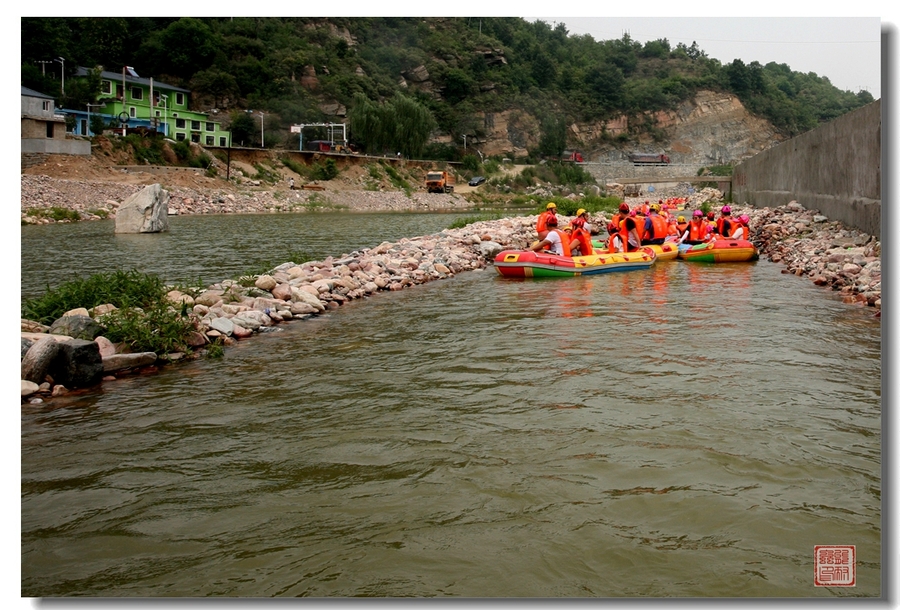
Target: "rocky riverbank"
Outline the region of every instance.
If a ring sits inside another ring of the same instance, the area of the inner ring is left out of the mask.
[[[196,356],[211,345],[225,346],[258,333],[274,330],[280,324],[317,315],[354,299],[367,298],[383,290],[397,290],[488,267],[500,250],[523,248],[535,239],[535,215],[477,222],[459,229],[448,229],[434,235],[415,237],[303,264],[286,262],[263,276],[222,281],[192,295],[171,291],[168,296],[175,306],[185,308],[195,328],[191,344]],[[781,207],[757,209],[732,205],[734,215],[745,213],[751,217],[751,239],[759,249],[761,258],[784,265],[783,272],[808,277],[816,284],[840,292],[845,302],[873,308],[873,315],[881,316],[881,245],[874,237],[848,228],[792,201]],[[103,306],[70,312],[71,323],[54,331],[33,322],[22,320],[22,400],[37,401],[161,364],[154,353],[128,354],[102,338],[102,325],[86,336],[81,334],[94,318],[102,324],[102,314],[112,306]],[[83,183],[61,187],[57,181],[27,180],[23,177],[23,211],[26,197],[73,210],[90,204],[63,189],[72,188],[96,200],[108,197],[126,197],[142,187],[121,186],[122,191],[105,190]],[[234,204],[219,202],[216,194],[180,195],[183,213],[267,212],[263,197],[243,199],[223,197]],[[409,209],[408,200],[403,193],[362,193],[347,196],[355,201],[369,200],[380,209]],[[406,208],[384,208],[385,204],[400,205],[401,198],[407,200]],[[606,226],[602,213],[595,221],[596,226]],[[181,360],[185,355],[174,354],[165,361]]]

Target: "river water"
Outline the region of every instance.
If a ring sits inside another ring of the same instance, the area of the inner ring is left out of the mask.
[[[163,368],[158,374],[122,379],[40,405],[23,405],[21,413],[21,592],[22,596],[605,597],[877,597],[881,591],[881,325],[868,309],[843,304],[831,293],[768,262],[714,265],[670,260],[643,271],[554,280],[510,280],[489,268],[397,292],[385,292],[306,321],[292,322],[228,348],[223,358]],[[256,262],[234,258],[307,248],[318,257],[443,229],[453,218],[443,215],[295,216],[173,218],[171,234],[140,248],[156,252],[147,272],[222,280]],[[86,275],[95,269],[86,260],[130,257],[138,240],[104,236],[102,222],[22,229],[23,295],[29,277],[49,281],[36,244],[50,242]],[[814,587],[814,545],[856,545],[856,587]],[[342,222],[375,229],[357,241]],[[340,238],[317,245],[309,234]],[[219,274],[208,261],[227,263]]]

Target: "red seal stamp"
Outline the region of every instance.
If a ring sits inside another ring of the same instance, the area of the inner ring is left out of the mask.
[[[822,586],[827,587],[848,586],[852,587],[856,585],[856,558],[855,545],[816,545],[814,549],[815,557],[815,573],[814,584],[818,587]]]

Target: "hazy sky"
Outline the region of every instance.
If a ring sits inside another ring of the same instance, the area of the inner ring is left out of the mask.
[[[806,73],[813,72],[821,77],[826,77],[838,88],[855,92],[865,88],[877,99],[881,97],[881,19],[877,17],[562,17],[526,17],[530,21],[540,19],[551,24],[563,22],[570,34],[589,34],[597,40],[619,39],[627,32],[632,39],[643,43],[665,37],[674,48],[679,42],[689,46],[694,42],[710,57],[727,64],[738,58],[746,64],[757,61],[764,65],[770,62],[787,64],[793,71]]]

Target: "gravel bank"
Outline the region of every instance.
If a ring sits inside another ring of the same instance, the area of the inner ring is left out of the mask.
[[[400,191],[328,190],[322,191],[302,190],[286,191],[282,190],[232,191],[221,189],[198,190],[178,187],[165,187],[169,194],[169,215],[228,214],[291,212],[332,208],[359,212],[398,211],[465,210],[472,206],[464,197],[454,194],[413,193],[410,197]],[[22,222],[26,224],[45,224],[56,222],[33,211],[54,208],[77,211],[84,220],[114,217],[119,205],[133,194],[143,189],[144,185],[121,184],[97,181],[57,179],[42,175],[21,175],[21,208]]]

